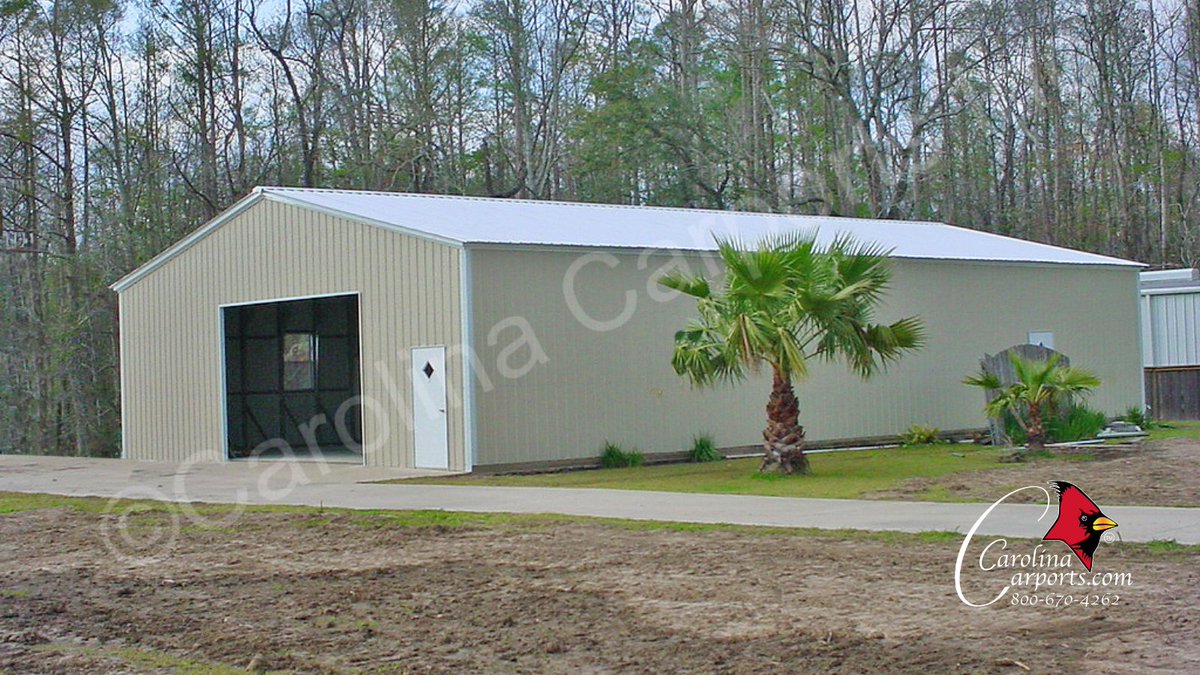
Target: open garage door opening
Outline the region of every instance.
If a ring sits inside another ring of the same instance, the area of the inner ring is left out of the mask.
[[[225,394],[227,455],[231,459],[262,458],[291,458],[362,463],[361,399],[358,295],[340,295],[222,307],[225,341]]]

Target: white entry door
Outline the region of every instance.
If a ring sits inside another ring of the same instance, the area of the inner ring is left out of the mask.
[[[412,351],[413,417],[415,452],[415,466],[421,468],[449,469],[449,459],[445,348],[441,346],[415,348]]]

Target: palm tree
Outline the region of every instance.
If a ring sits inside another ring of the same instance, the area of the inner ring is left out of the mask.
[[[1100,386],[1100,380],[1087,370],[1069,366],[1059,366],[1059,354],[1052,354],[1046,361],[1025,359],[1014,352],[1009,354],[1017,380],[1006,388],[997,375],[982,371],[963,380],[965,384],[982,388],[988,391],[998,391],[998,395],[985,406],[985,413],[991,418],[998,419],[1010,411],[1027,435],[1027,448],[1031,450],[1042,450],[1045,446],[1045,436],[1044,411],[1052,408],[1060,401],[1069,400],[1085,394]]]
[[[764,458],[760,470],[778,469],[781,473],[809,473],[808,460],[804,453],[804,429],[799,423],[799,405],[792,383],[806,377],[811,359],[843,360],[864,379],[923,343],[923,326],[915,316],[885,325],[873,323],[874,311],[891,279],[887,251],[840,236],[824,248],[816,242],[815,234],[794,233],[768,238],[751,250],[733,240],[717,239],[718,253],[726,271],[719,281],[681,274],[664,276],[659,283],[697,299],[699,317],[675,335],[673,368],[699,388],[740,381],[766,364],[772,370],[773,384],[767,407],[767,425],[763,433]]]

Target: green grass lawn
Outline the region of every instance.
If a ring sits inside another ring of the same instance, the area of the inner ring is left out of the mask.
[[[1154,428],[1149,431],[1149,441],[1176,439],[1182,438],[1191,439],[1200,439],[1200,422],[1190,421],[1171,421]]]
[[[968,444],[936,444],[932,445],[873,450],[820,453],[810,455],[812,474],[804,477],[757,473],[759,460],[754,458],[711,462],[647,466],[632,468],[587,470],[547,474],[504,476],[461,476],[411,479],[404,482],[506,486],[575,487],[824,498],[858,498],[866,493],[894,488],[907,479],[922,477],[937,477],[964,471],[984,470],[1001,466],[998,459],[1012,451]]]
[[[759,459],[742,459],[703,463],[690,463],[510,476],[472,475],[407,479],[394,482],[405,483],[505,486],[592,488],[819,498],[860,498],[869,493],[898,488],[907,480],[915,478],[936,478],[967,471],[982,471],[1003,467],[1000,458],[1012,453],[1012,449],[973,445],[942,443],[922,446],[810,454],[812,474],[808,476],[787,476],[757,473]],[[1149,441],[1183,438],[1200,439],[1200,422],[1172,422],[1150,431]],[[1070,461],[1089,461],[1095,457],[1089,454],[1062,455],[1045,452],[1030,457]],[[933,489],[922,498],[932,501],[962,501]]]

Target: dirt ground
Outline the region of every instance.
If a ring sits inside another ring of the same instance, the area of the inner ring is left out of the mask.
[[[1074,449],[1050,449],[1057,457],[1033,459],[982,472],[966,472],[945,477],[912,479],[897,489],[870,493],[865,497],[875,499],[920,499],[930,490],[936,490],[942,498],[991,502],[1013,489],[1028,485],[1044,485],[1049,480],[1065,480],[1077,485],[1102,504],[1166,506],[1200,506],[1200,441],[1189,439],[1170,439],[1143,443],[1138,446],[1084,446]],[[1031,491],[1013,496],[1012,501],[1036,501],[1042,497]],[[1071,454],[1085,453],[1094,457],[1091,461],[1071,460]]]
[[[116,516],[56,508],[0,516],[0,672],[229,672],[238,669],[313,672],[716,672],[737,673],[934,671],[939,672],[1200,672],[1200,549],[1167,550],[1116,543],[1102,545],[1097,564],[1131,573],[1134,585],[1123,590],[1119,606],[1023,607],[1001,603],[979,610],[960,603],[952,585],[959,539],[899,535],[814,536],[756,532],[653,530],[593,522],[523,522],[452,527],[404,527],[381,516],[274,512],[243,514],[237,522],[184,526],[154,559],[121,559],[100,541]],[[170,514],[156,510],[132,519],[134,535],[169,531]],[[976,596],[997,592],[990,580],[969,571],[965,585]]]

